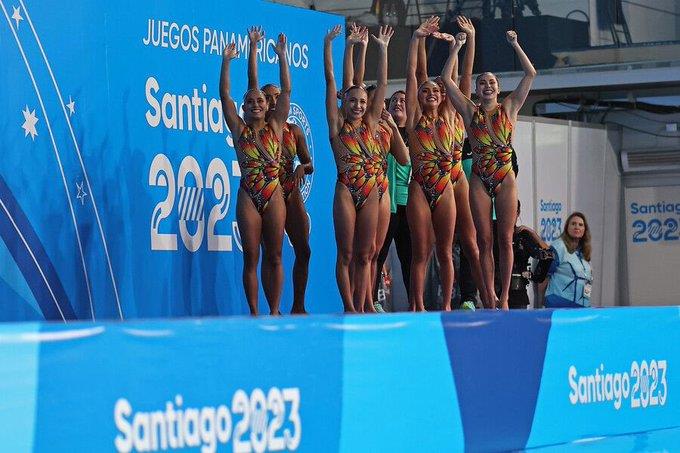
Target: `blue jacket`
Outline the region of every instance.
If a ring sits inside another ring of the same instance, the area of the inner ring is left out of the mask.
[[[590,307],[590,295],[585,292],[586,285],[592,285],[592,270],[589,262],[584,259],[580,250],[570,254],[562,238],[557,238],[550,246],[555,252],[555,258],[548,272],[550,279],[545,298],[545,306],[549,308],[568,307]]]

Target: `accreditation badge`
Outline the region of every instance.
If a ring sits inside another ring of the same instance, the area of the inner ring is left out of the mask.
[[[587,281],[584,286],[583,291],[583,296],[586,298],[590,299],[592,290],[592,283],[589,281]]]

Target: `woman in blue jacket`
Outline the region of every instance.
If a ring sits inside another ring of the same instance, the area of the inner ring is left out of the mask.
[[[546,308],[579,308],[590,307],[590,301],[593,277],[590,263],[591,255],[591,237],[589,228],[584,213],[574,212],[567,219],[564,230],[560,237],[553,242],[551,246],[555,253],[555,258],[548,272],[549,281],[545,293],[544,304]]]

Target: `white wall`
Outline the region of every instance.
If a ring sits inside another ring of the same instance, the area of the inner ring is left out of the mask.
[[[592,243],[595,247],[591,259],[592,269],[598,269],[600,284],[593,286],[592,300],[598,301],[598,305],[602,305],[602,255],[605,224],[604,201],[606,134],[604,130],[584,127],[571,126],[570,130],[571,136],[570,144],[571,148],[570,157],[570,211],[578,211],[590,214],[589,222]],[[597,223],[593,221],[597,215],[597,212],[601,217]]]
[[[604,173],[604,209],[603,240],[601,249],[602,275],[602,306],[628,305],[627,291],[624,287],[625,283],[625,273],[624,254],[620,247],[622,232],[621,216],[622,196],[622,181],[617,150],[621,149],[621,129],[608,127],[603,138],[605,150]]]
[[[592,302],[594,306],[604,306],[619,305],[617,290],[619,283],[619,273],[610,271],[617,268],[619,257],[619,222],[620,176],[618,172],[618,159],[606,130],[603,126],[566,121],[532,118],[521,118],[521,123],[533,123],[533,147],[530,152],[533,156],[533,174],[520,173],[520,179],[533,178],[531,197],[519,191],[523,205],[529,206],[533,196],[534,220],[533,227],[548,243],[560,235],[567,217],[572,211],[582,211],[586,217],[591,231],[593,250],[591,262],[595,279]],[[520,168],[525,167],[525,160],[523,155],[520,159]],[[518,128],[518,132],[530,130]],[[528,185],[529,181],[523,181],[522,185]]]

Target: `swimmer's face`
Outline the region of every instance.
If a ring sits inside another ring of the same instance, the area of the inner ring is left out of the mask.
[[[435,82],[429,81],[421,85],[418,92],[418,100],[422,110],[424,111],[428,110],[431,111],[437,109],[442,100],[442,95],[441,90]]]
[[[273,111],[276,107],[276,103],[281,92],[279,88],[275,86],[271,85],[266,85],[263,89],[267,103],[267,107],[269,111]]]
[[[345,116],[349,121],[353,121],[362,119],[366,111],[368,99],[367,93],[363,89],[355,88],[347,92],[343,104],[343,108]]]
[[[267,102],[263,93],[258,90],[251,90],[246,96],[243,108],[246,118],[251,120],[264,119],[267,109]]]
[[[390,98],[388,110],[395,120],[396,123],[399,124],[401,119],[406,119],[406,99],[404,93],[399,92],[396,93]]]
[[[500,92],[500,86],[496,77],[493,73],[487,72],[477,77],[476,84],[476,94],[480,100],[495,100]]]
[[[580,239],[584,236],[585,232],[585,224],[584,219],[577,215],[571,217],[567,226],[567,234],[574,239]]]

